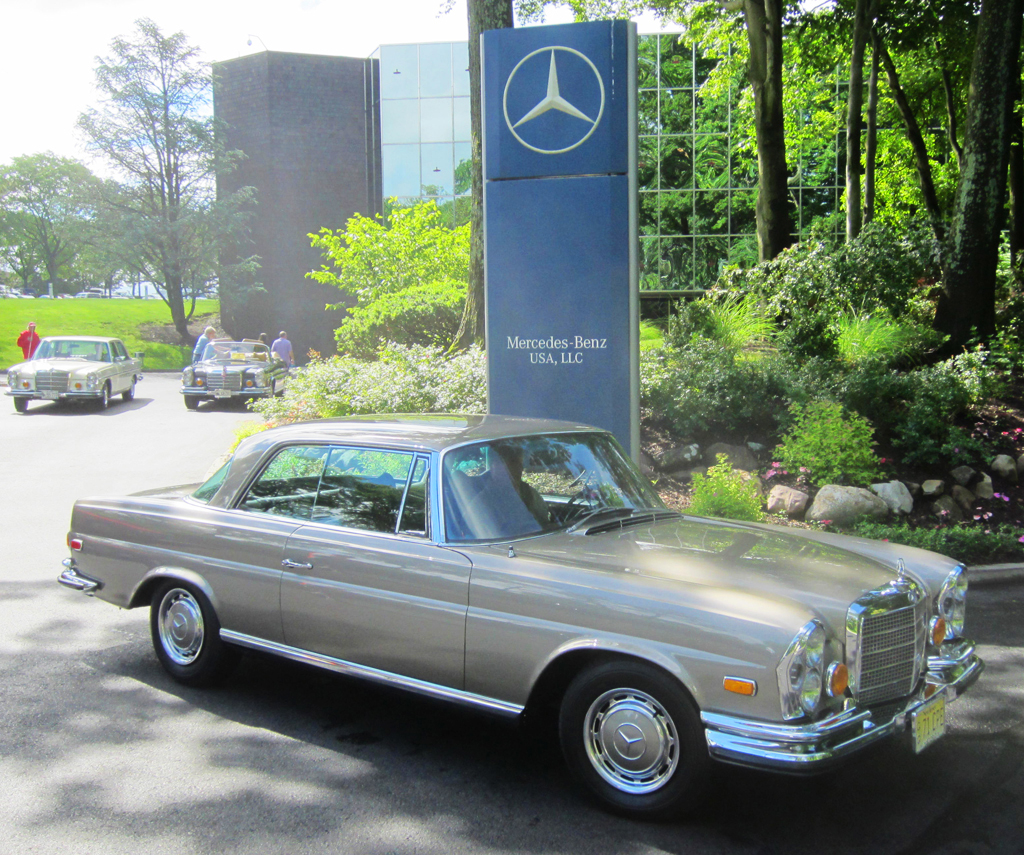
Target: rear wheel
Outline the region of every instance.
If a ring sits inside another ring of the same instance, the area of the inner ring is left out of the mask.
[[[151,601],[151,634],[154,647],[161,664],[176,681],[189,686],[208,686],[223,680],[237,661],[238,651],[221,641],[219,620],[207,597],[193,585],[172,579],[158,587]]]
[[[16,411],[20,413],[26,413],[28,408],[29,400],[28,398],[15,397],[13,400]]]
[[[694,703],[675,678],[649,664],[615,660],[586,670],[573,680],[562,699],[558,732],[569,771],[607,808],[642,820],[678,816],[698,807],[708,783],[711,765],[702,724]]]
[[[135,396],[136,379],[133,376],[130,387],[122,393],[122,398],[124,402],[129,402],[133,400]]]

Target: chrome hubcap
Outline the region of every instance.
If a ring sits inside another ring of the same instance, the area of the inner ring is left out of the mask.
[[[179,665],[191,665],[201,653],[204,636],[204,625],[202,612],[198,603],[191,593],[184,589],[176,588],[167,592],[161,602],[158,617],[159,636],[164,650],[172,661]]]
[[[650,793],[664,786],[672,776],[679,762],[679,743],[674,723],[664,708],[652,697],[641,691],[630,689],[616,689],[603,694],[594,701],[587,713],[584,724],[584,737],[587,754],[593,767],[604,780],[620,791],[632,794]]]

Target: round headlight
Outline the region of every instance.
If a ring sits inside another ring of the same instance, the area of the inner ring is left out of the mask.
[[[815,619],[803,626],[790,644],[778,667],[778,675],[783,717],[787,719],[796,718],[804,714],[811,715],[820,708],[823,698],[824,676],[824,656],[827,637],[823,626]]]
[[[19,374],[15,371],[12,370],[8,372],[8,384],[9,388],[13,388],[17,384],[19,380]]]
[[[946,626],[945,638],[948,640],[962,636],[964,628],[966,609],[966,599],[968,588],[968,582],[966,569],[959,565],[946,578],[937,598],[937,609],[940,616],[945,620]]]

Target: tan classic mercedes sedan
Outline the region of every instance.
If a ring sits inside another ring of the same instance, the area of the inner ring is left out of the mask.
[[[516,718],[530,711],[555,710],[564,757],[575,778],[606,807],[638,818],[679,814],[706,788],[711,760],[793,772],[814,772],[889,737],[901,735],[919,752],[945,733],[945,706],[975,681],[984,667],[964,633],[966,568],[940,555],[900,546],[817,532],[688,516],[669,510],[608,433],[572,423],[489,416],[430,416],[343,419],[290,425],[250,436],[206,483],[115,498],[81,499],[74,505],[62,584],[125,608],[149,606],[153,644],[162,666],[182,684],[205,685],[223,678],[243,648],[253,649]]]

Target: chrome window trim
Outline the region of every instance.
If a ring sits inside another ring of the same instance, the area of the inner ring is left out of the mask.
[[[359,664],[222,628],[219,634],[224,641],[248,648],[272,653],[296,661],[341,674],[362,678],[374,682],[398,687],[420,694],[487,710],[504,716],[515,717],[523,712],[524,706],[495,698],[440,685]]]

